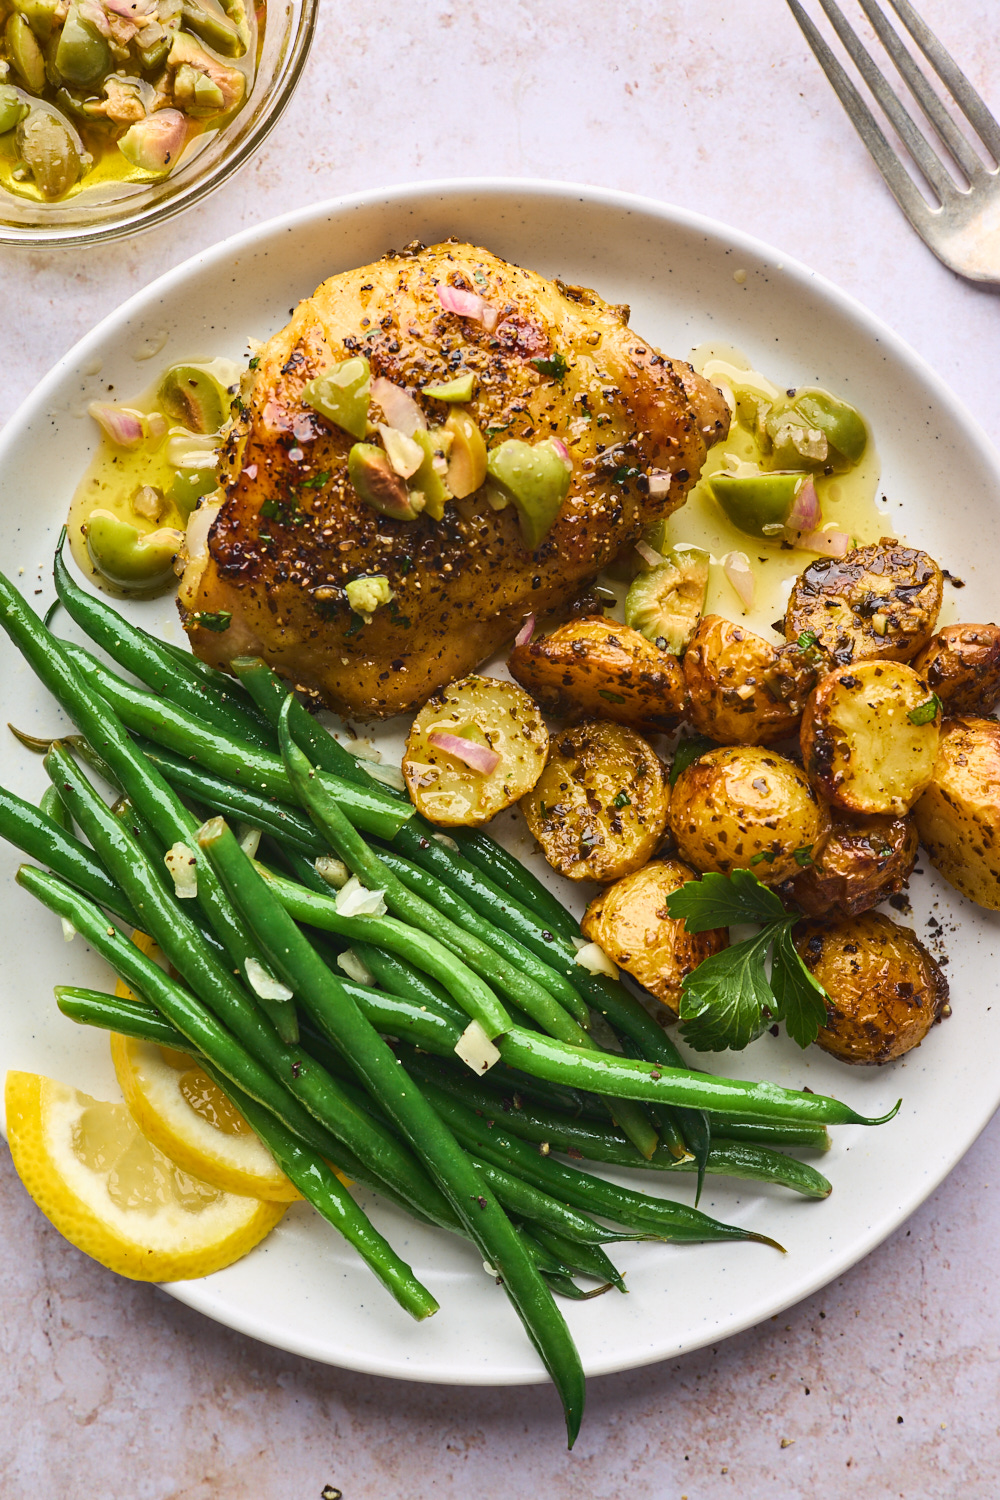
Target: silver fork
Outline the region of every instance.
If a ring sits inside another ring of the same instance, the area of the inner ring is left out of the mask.
[[[876,33],[951,161],[950,165],[903,105],[835,0],[819,0],[823,10],[871,92],[897,132],[937,200],[929,203],[885,136],[876,119],[799,0],[787,1],[818,61],[911,225],[942,263],[971,280],[1000,284],[1000,126],[964,74],[907,0],[890,0],[892,7],[995,163],[987,167],[957,126],[942,101],[875,0],[858,0]]]

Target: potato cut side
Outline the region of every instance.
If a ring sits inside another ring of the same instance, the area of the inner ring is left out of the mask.
[[[992,910],[1000,910],[1000,725],[996,720],[965,717],[946,720],[931,782],[913,809],[921,841],[932,863],[952,886],[978,904]]]
[[[413,803],[428,820],[441,826],[466,826],[483,824],[530,791],[543,771],[550,738],[536,703],[518,685],[474,674],[454,683],[432,696],[416,717],[409,733],[402,769]],[[447,749],[447,736],[462,742]]]
[[[785,636],[789,642],[806,639],[833,665],[842,666],[865,659],[909,660],[928,643],[934,630],[942,601],[943,576],[937,563],[924,552],[903,545],[888,537],[878,543],[853,549],[843,559],[819,558],[808,566],[793,584],[785,619]]]
[[[941,708],[924,679],[905,663],[871,660],[828,674],[818,686],[803,715],[801,741],[804,764],[812,780],[832,803],[854,812],[904,814],[913,806],[931,780],[940,736]]]
[[[588,721],[554,735],[545,771],[521,805],[530,829],[552,867],[572,880],[613,881],[642,867],[657,852],[665,829],[670,797],[665,768],[649,744],[636,731],[617,723]]]

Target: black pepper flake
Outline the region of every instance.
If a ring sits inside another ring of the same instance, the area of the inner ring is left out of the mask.
[[[298,1060],[293,1061],[291,1069],[293,1078],[298,1079],[302,1070],[302,1063]]]

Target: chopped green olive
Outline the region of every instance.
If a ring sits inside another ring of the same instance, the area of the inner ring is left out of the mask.
[[[468,403],[475,393],[476,377],[474,373],[470,372],[447,382],[425,386],[422,394],[433,399],[449,403]]]
[[[416,502],[416,495],[410,497],[405,481],[393,469],[385,452],[377,446],[369,443],[357,443],[352,446],[348,458],[349,477],[360,499],[378,512],[398,520],[415,520],[421,508]]]
[[[446,482],[452,494],[459,500],[474,493],[485,482],[487,473],[487,452],[484,438],[478,426],[467,412],[455,411],[450,414],[445,424],[444,431],[451,436],[451,444],[448,455],[449,461]]]
[[[704,608],[709,574],[709,553],[697,547],[682,545],[667,554],[663,563],[639,575],[633,580],[625,600],[625,620],[629,626],[674,655],[682,655],[693,635]]]
[[[18,124],[16,140],[21,157],[42,194],[49,199],[61,198],[77,183],[82,170],[82,160],[78,138],[68,123],[47,106],[39,106]]]
[[[157,404],[170,420],[197,434],[210,434],[218,432],[230,414],[231,397],[207,370],[192,364],[178,364],[169,368],[163,377],[157,392]]]
[[[181,532],[167,527],[144,535],[109,511],[97,509],[88,517],[86,538],[87,550],[94,567],[110,582],[119,588],[134,593],[152,593],[166,586],[173,578],[173,561],[184,538]]]
[[[353,580],[346,585],[345,591],[348,603],[354,612],[361,615],[369,624],[372,615],[380,606],[389,603],[394,596],[387,577],[383,575],[372,575]]]
[[[198,500],[218,487],[218,478],[214,467],[199,469],[181,469],[176,472],[168,496],[185,520],[196,507]]]
[[[217,52],[229,57],[240,57],[246,52],[246,45],[236,25],[228,17],[202,7],[196,0],[181,0],[181,13],[189,28],[203,41]]]
[[[439,435],[424,429],[416,429],[412,438],[423,451],[424,455],[420,465],[409,480],[412,505],[415,492],[423,495],[426,514],[438,522],[443,519],[445,502],[452,497],[439,469],[445,468],[445,458]]]
[[[14,9],[23,16],[42,45],[48,42],[55,26],[59,7],[58,0],[15,0]]]
[[[9,85],[0,85],[0,135],[8,132],[16,127],[29,111],[29,106],[24,103],[13,86]]]
[[[571,466],[550,438],[533,445],[518,439],[508,439],[489,452],[487,470],[494,482],[517,508],[525,544],[531,552],[536,550],[556,520],[570,486]]]
[[[60,81],[80,86],[88,84],[105,75],[111,69],[112,61],[109,46],[95,24],[83,15],[78,5],[74,4],[70,8],[62,28],[55,54],[54,65]]]
[[[45,60],[40,46],[26,19],[22,15],[15,13],[6,21],[5,40],[13,64],[28,90],[35,94],[42,94],[46,81]]]
[[[794,407],[813,427],[823,432],[829,444],[829,460],[835,471],[851,467],[858,463],[866,448],[868,435],[865,423],[858,411],[847,403],[820,391],[809,391],[797,393]]]
[[[799,473],[771,473],[741,477],[718,473],[708,480],[709,489],[733,525],[745,534],[760,538],[774,537],[783,527],[796,495],[805,481],[805,475]]]
[[[366,358],[352,357],[337,363],[324,373],[307,383],[302,392],[302,401],[325,418],[356,438],[363,439],[367,433],[371,391],[370,368]]]

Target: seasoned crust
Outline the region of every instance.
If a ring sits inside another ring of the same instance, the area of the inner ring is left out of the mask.
[[[794,642],[805,634],[815,638],[815,647],[833,667],[875,657],[907,661],[926,645],[934,629],[942,600],[943,576],[936,562],[921,550],[905,546],[890,538],[882,538],[878,543],[854,549],[842,559],[817,558],[794,582],[785,617],[785,637]]]
[[[782,885],[780,896],[808,916],[845,919],[863,913],[904,888],[915,864],[919,839],[913,817],[885,815],[861,816],[832,807],[832,830],[812,856],[812,863]]]
[[[700,732],[721,744],[767,744],[796,733],[806,700],[816,681],[816,670],[794,644],[777,647],[748,629],[716,615],[703,616],[684,655],[683,672],[690,696],[690,719]]]
[[[914,668],[927,680],[929,686],[941,699],[946,713],[950,715],[991,715],[1000,700],[1000,626],[989,624],[957,624],[943,627],[913,661]]]

